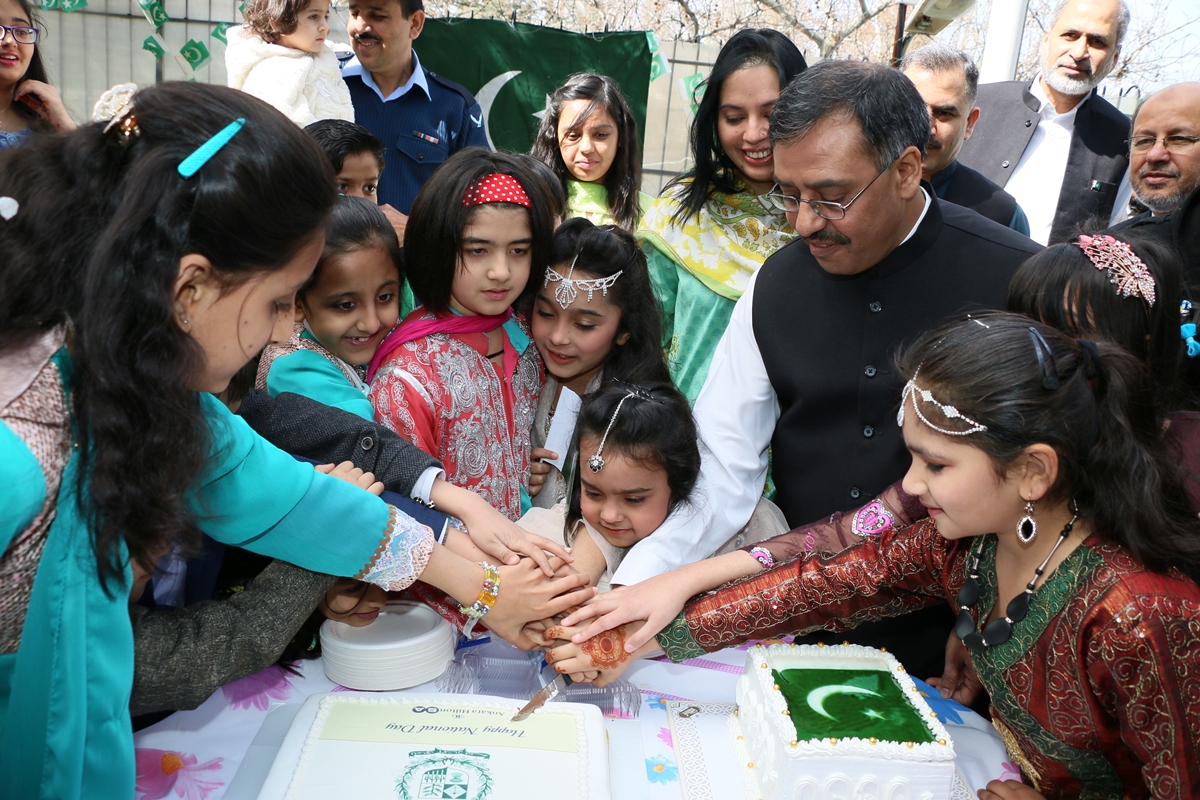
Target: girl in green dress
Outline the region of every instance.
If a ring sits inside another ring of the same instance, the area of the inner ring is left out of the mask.
[[[278,113],[242,92],[182,82],[144,90],[121,105],[112,124],[94,124],[0,156],[0,192],[6,210],[0,247],[0,495],[0,797],[129,799],[134,793],[133,743],[128,708],[134,667],[128,603],[132,560],[150,564],[168,550],[194,548],[201,534],[313,569],[398,590],[419,578],[455,596],[497,632],[520,642],[521,619],[543,619],[548,604],[562,609],[593,594],[590,589],[551,598],[584,583],[574,575],[552,580],[497,541],[477,542],[507,565],[479,567],[436,543],[431,532],[373,495],[295,461],[256,435],[213,397],[265,343],[288,337],[295,292],[309,277],[323,246],[325,218],[335,196],[331,175],[314,143]],[[62,225],[64,208],[74,214],[71,225]]]
[[[632,232],[650,198],[641,193],[641,160],[637,124],[625,99],[613,78],[589,73],[572,74],[551,96],[539,127],[531,153],[554,171],[567,195],[567,217],[584,217],[596,224],[614,224]]]

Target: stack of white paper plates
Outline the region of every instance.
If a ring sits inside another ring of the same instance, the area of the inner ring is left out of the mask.
[[[397,601],[386,605],[372,624],[360,628],[337,621],[327,620],[321,627],[322,660],[325,674],[332,681],[348,688],[363,690],[395,690],[407,688],[435,679],[446,669],[454,654],[456,637],[453,627],[430,608],[420,603]]]

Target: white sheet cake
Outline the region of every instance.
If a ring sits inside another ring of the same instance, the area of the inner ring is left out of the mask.
[[[944,800],[952,795],[955,778],[954,747],[947,732],[894,657],[877,649],[853,645],[831,646],[770,645],[751,648],[736,693],[738,712],[730,724],[744,773],[751,773],[764,800],[832,800],[836,798],[871,798],[879,800]]]
[[[521,703],[501,698],[442,695],[402,696],[343,692],[311,696],[295,718],[258,800],[425,800],[430,797],[457,800],[526,800],[537,786],[552,787],[553,797],[565,800],[611,800],[606,732],[599,709],[586,705],[552,702],[521,723],[510,722]]]

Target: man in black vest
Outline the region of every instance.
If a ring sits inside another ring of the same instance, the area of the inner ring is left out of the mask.
[[[1114,214],[1114,204],[1123,180],[1127,178],[1129,122],[1124,115],[1094,91],[1114,67],[1120,54],[1120,42],[1129,24],[1129,12],[1123,0],[1063,0],[1057,5],[1054,24],[1042,40],[1039,75],[1031,82],[1004,82],[980,85],[978,99],[982,120],[958,158],[1013,194],[1029,218],[1032,239],[1044,244],[1065,242],[1079,224],[1095,216],[1116,221],[1123,213]]]
[[[769,121],[778,187],[769,197],[786,211],[800,237],[765,261],[735,308],[694,409],[702,445],[703,469],[693,499],[627,554],[612,582],[630,584],[708,555],[747,524],[764,487],[770,445],[779,505],[791,525],[798,526],[859,505],[904,476],[910,461],[895,420],[902,384],[891,363],[897,347],[947,317],[975,307],[1003,308],[1010,276],[1039,246],[1020,234],[953,204],[941,204],[920,174],[929,127],[925,104],[910,81],[894,69],[861,62],[828,60],[807,69],[782,92]],[[940,676],[952,616],[943,605],[834,636],[888,648],[920,677]]]
[[[1028,220],[1015,199],[995,183],[956,160],[965,140],[970,138],[981,111],[975,104],[978,85],[978,68],[964,52],[936,41],[907,55],[901,65],[901,70],[914,84],[928,107],[931,123],[931,131],[922,166],[923,178],[931,183],[938,198],[973,210],[985,217],[1026,235],[1030,234]]]

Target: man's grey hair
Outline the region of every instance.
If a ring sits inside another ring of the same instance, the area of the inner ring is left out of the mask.
[[[880,171],[884,170],[909,147],[916,147],[924,155],[929,136],[930,122],[926,104],[910,80],[900,72],[890,67],[861,61],[825,60],[810,67],[795,77],[781,93],[770,116],[769,134],[772,145],[792,142],[804,136],[823,119],[843,115],[853,118],[860,127],[865,151],[872,157]]]
[[[1117,0],[1119,8],[1118,11],[1116,37],[1115,46],[1120,46],[1128,29],[1130,21],[1130,10],[1125,0]],[[1075,0],[1058,0],[1054,6],[1051,18],[1051,26],[1055,25],[1068,4]]]
[[[978,91],[979,71],[973,60],[964,52],[941,42],[935,41],[906,55],[899,66],[902,73],[914,68],[936,73],[949,72],[953,70],[961,70],[965,79],[968,111],[974,106]]]

